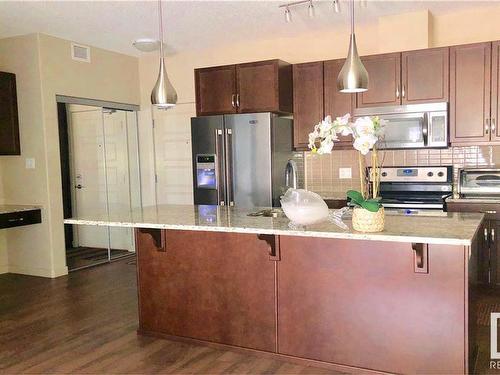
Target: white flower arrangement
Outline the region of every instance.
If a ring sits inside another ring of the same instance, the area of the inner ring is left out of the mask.
[[[383,139],[384,133],[385,120],[383,120],[378,117],[361,117],[352,122],[350,113],[341,117],[337,117],[333,122],[331,116],[327,116],[324,120],[314,126],[313,132],[309,133],[309,142],[308,146],[313,153],[324,154],[331,153],[334,146],[334,142],[339,140],[339,135],[345,136],[352,135],[354,141],[353,146],[359,153],[359,164],[361,184],[361,194],[363,198],[377,199],[379,190],[379,171],[380,167],[376,145],[378,141]],[[372,189],[371,196],[367,190],[367,183],[365,177],[365,163],[364,156],[368,154],[372,149],[371,159],[372,171]],[[319,148],[317,146],[319,141]]]

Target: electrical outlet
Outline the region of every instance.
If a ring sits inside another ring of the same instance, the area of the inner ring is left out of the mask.
[[[35,159],[33,158],[26,158],[25,161],[25,168],[28,169],[35,169]]]
[[[352,178],[352,172],[351,168],[339,168],[339,178],[342,179],[348,179]]]

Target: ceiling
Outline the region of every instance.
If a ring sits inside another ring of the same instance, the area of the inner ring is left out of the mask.
[[[309,31],[328,29],[345,26],[348,21],[347,1],[340,0],[342,12],[338,15],[332,11],[331,2],[314,0],[317,15],[313,20],[307,17],[307,5],[291,7],[293,22],[288,24],[284,22],[283,9],[279,9],[278,5],[286,2],[262,0],[250,1],[164,1],[163,6],[167,49],[172,53],[188,49],[206,48],[221,43],[241,42],[249,38],[256,39],[270,37],[286,37]],[[131,44],[134,39],[146,37],[157,37],[157,1],[5,1],[1,0],[0,5],[0,38],[37,32],[44,33],[70,40],[136,56],[140,54]],[[357,3],[356,24],[376,21],[378,16],[401,13],[421,9],[428,9],[434,14],[442,14],[476,6],[491,5],[493,1],[394,1],[368,0],[365,7]]]

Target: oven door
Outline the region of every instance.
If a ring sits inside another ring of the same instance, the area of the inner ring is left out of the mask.
[[[424,148],[428,146],[429,125],[427,113],[425,112],[420,112],[418,113],[405,113],[381,115],[379,117],[387,121],[384,130],[384,138],[378,142],[377,147],[381,149],[392,149],[415,148]]]

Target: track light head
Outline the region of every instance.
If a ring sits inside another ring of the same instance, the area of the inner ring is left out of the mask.
[[[315,16],[315,10],[314,6],[312,2],[312,0],[310,0],[308,7],[308,14],[309,18],[314,18]]]
[[[292,18],[291,13],[288,7],[288,5],[285,9],[285,20],[287,23],[291,23],[292,22]]]
[[[333,8],[335,12],[336,13],[340,13],[340,7],[339,0],[333,0]]]

